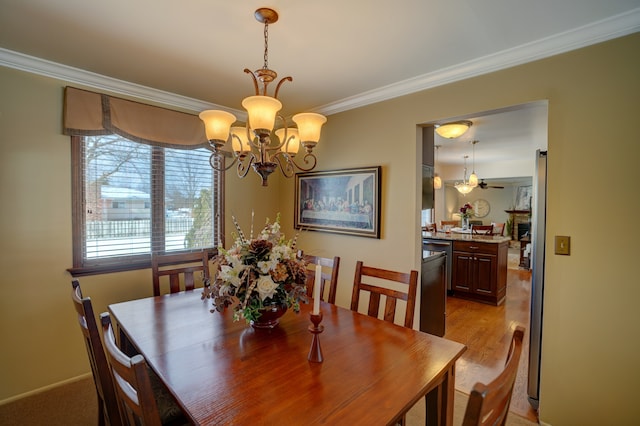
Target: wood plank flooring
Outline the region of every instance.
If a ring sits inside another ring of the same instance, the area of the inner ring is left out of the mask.
[[[505,302],[498,307],[481,303],[464,300],[448,296],[446,311],[446,333],[444,337],[467,345],[467,350],[456,363],[456,389],[469,395],[472,386],[478,381],[487,383],[502,371],[511,337],[516,324],[522,324],[527,330],[510,408],[511,412],[538,423],[538,414],[530,405],[527,398],[527,377],[528,363],[531,272],[527,270],[508,269],[507,280],[507,294]]]

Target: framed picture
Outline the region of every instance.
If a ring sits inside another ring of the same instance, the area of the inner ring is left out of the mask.
[[[530,185],[528,186],[519,186],[517,190],[516,205],[515,210],[530,210],[532,203],[532,186]]]
[[[380,178],[381,166],[373,167],[302,173],[296,173],[294,227],[300,229],[345,234],[375,238],[380,238]]]

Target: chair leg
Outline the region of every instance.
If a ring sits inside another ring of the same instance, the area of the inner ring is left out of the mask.
[[[99,397],[98,400],[98,425],[101,426],[106,426],[105,411],[104,403]]]

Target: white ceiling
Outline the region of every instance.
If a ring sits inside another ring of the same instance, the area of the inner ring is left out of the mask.
[[[253,85],[243,68],[259,69],[263,61],[263,26],[252,17],[258,7],[272,7],[281,15],[278,22],[269,26],[269,66],[282,76],[293,76],[293,83],[284,83],[279,95],[285,116],[308,109],[329,114],[504,68],[639,31],[640,27],[640,0],[351,0],[269,0],[179,0],[113,0],[100,2],[83,0],[0,0],[0,64],[104,88],[118,88],[130,95],[143,87],[152,89],[158,99],[165,92],[209,105],[214,104],[233,110],[241,110],[240,99],[253,94]],[[498,158],[508,150],[495,144],[499,141],[530,140],[540,117],[521,116],[511,110],[503,120],[513,126],[496,126],[496,133],[487,129],[499,118],[469,117],[475,124],[462,140],[480,139],[476,149],[476,165],[485,154]],[[442,149],[440,160],[462,161],[461,149],[447,154]]]

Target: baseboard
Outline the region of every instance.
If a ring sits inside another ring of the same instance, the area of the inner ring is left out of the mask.
[[[82,380],[89,378],[93,379],[92,378],[92,373],[89,372],[82,375],[51,384],[43,387],[8,398],[0,401],[0,406],[31,396],[62,386]]]

